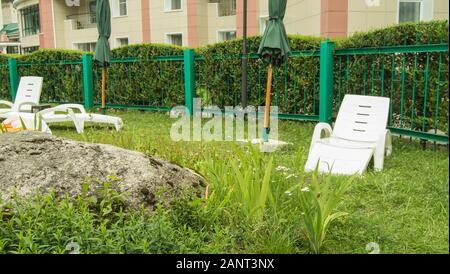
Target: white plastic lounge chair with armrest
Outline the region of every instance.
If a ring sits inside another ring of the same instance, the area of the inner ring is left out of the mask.
[[[40,97],[42,89],[43,77],[28,76],[24,77],[21,77],[19,85],[14,103],[8,101],[0,100],[0,105],[8,106],[8,108],[0,108],[0,114],[4,114],[10,112],[16,112],[20,111],[25,112],[31,112],[31,105],[38,105],[40,101]]]
[[[2,122],[4,124],[8,124],[15,128],[22,129],[25,127],[28,130],[38,131],[39,130],[42,132],[52,134],[52,133],[50,129],[44,120],[40,119],[35,119],[38,117],[37,114],[20,112],[22,113],[16,112],[16,114],[11,114],[7,119]]]
[[[118,117],[111,116],[98,114],[93,114],[87,113],[85,109],[82,105],[78,104],[64,104],[51,108],[42,110],[38,113],[43,119],[48,124],[60,122],[73,121],[75,125],[76,129],[79,134],[83,133],[84,129],[85,122],[103,123],[110,124],[114,125],[116,130],[119,131],[123,125],[122,119]],[[77,112],[73,111],[76,110]]]
[[[316,125],[313,135],[307,162],[305,166],[305,171],[312,171],[318,168],[319,172],[330,172],[334,174],[350,175],[355,174],[361,174],[365,172],[370,161],[373,155],[375,170],[383,170],[384,160],[385,153],[388,157],[392,151],[391,136],[390,131],[386,129],[389,112],[390,99],[383,97],[352,95],[345,95],[337,117],[334,129],[327,123],[320,123]]]

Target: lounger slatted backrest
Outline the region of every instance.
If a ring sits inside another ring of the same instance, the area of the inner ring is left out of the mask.
[[[43,79],[42,77],[29,76],[21,77],[19,85],[14,103],[12,111],[19,111],[19,107],[22,103],[29,102],[36,104],[39,104],[40,100],[40,97],[42,89]],[[31,112],[31,104],[22,106],[20,111]]]
[[[343,100],[337,117],[332,136],[339,138],[353,141],[372,142],[376,142],[384,131],[386,129],[389,112],[389,98],[384,97],[353,95],[346,95]]]

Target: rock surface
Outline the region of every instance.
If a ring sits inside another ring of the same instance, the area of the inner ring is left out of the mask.
[[[168,201],[177,197],[185,190],[191,188],[200,192],[199,188],[204,185],[204,179],[193,171],[154,157],[150,157],[140,153],[123,149],[108,145],[84,143],[51,136],[46,134],[25,131],[12,134],[0,134],[0,194],[3,200],[8,200],[15,191],[19,196],[27,198],[39,191],[43,193],[53,190],[59,195],[67,194],[72,198],[82,193],[85,182],[89,182],[91,195],[103,187],[104,182],[110,182],[110,187],[121,193],[125,193],[125,204],[136,209],[142,204],[147,207],[153,207],[156,203]]]

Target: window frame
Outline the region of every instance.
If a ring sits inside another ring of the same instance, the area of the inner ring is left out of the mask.
[[[269,15],[261,15],[259,18],[259,32],[262,36],[263,35],[267,26],[267,24],[269,20]],[[262,27],[263,23],[264,21],[264,30]]]
[[[94,52],[95,50],[95,48],[97,41],[85,41],[81,42],[73,42],[72,45],[73,43],[73,48],[74,50],[78,50],[82,51],[83,50],[79,49],[78,45],[83,44],[87,44],[91,45],[89,46],[94,45],[94,47],[92,51],[89,50],[88,52]]]
[[[221,39],[221,35],[224,33],[235,32],[236,37],[234,39],[236,39],[237,37],[237,30],[235,29],[221,29],[217,30],[217,36],[216,34],[217,40],[216,38],[217,42],[223,42],[233,40],[233,39],[226,40]]]
[[[182,32],[168,32],[170,33],[165,33],[165,40],[166,44],[178,46],[185,46],[185,42],[184,35]],[[173,44],[171,41],[171,37],[169,37],[174,35],[181,35],[181,38],[182,44],[180,45]]]
[[[235,6],[234,13],[232,12],[229,13],[231,14],[221,15],[220,10],[221,10],[221,6],[223,3],[219,0],[217,3],[217,16],[219,17],[236,16],[237,14],[237,0],[234,0]]]
[[[37,35],[39,35],[41,26],[40,25],[40,21],[39,4],[34,4],[36,5],[31,5],[23,8],[19,10],[20,14],[20,18],[21,30],[22,37],[27,37]],[[31,20],[31,22],[28,21]],[[26,12],[25,14],[23,13]]]
[[[180,8],[178,9],[173,9],[172,6],[172,0],[164,0],[164,4],[163,2],[164,8],[164,12],[178,12],[183,11],[183,0],[179,0],[180,2]]]
[[[398,0],[397,3],[397,9],[396,16],[397,14],[396,23],[399,24],[400,22],[400,3],[411,2],[416,3],[420,3],[420,5],[419,22],[432,20],[434,15],[434,0]]]
[[[130,45],[130,40],[128,36],[119,36],[121,37],[117,37],[113,40],[115,41],[115,46],[116,48],[124,46],[126,46]],[[127,39],[127,45],[125,45],[119,44],[119,40],[121,39]]]
[[[112,11],[112,17],[115,18],[125,17],[129,16],[129,1],[127,0],[113,0]],[[126,12],[123,16],[121,13],[121,5],[124,4],[126,5]],[[121,1],[126,1],[123,3],[121,3]]]

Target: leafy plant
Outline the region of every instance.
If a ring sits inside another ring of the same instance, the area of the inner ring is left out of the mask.
[[[211,202],[221,203],[214,208],[222,208],[226,206],[233,206],[233,210],[237,209],[241,211],[244,217],[258,221],[262,219],[265,208],[271,196],[270,184],[273,170],[273,157],[260,152],[257,146],[249,146],[248,150],[244,151],[236,147],[233,150],[234,154],[223,162],[207,160],[205,171],[211,183],[210,187],[211,195],[209,198]]]
[[[311,253],[320,253],[322,247],[328,230],[331,223],[335,220],[346,215],[348,213],[336,211],[337,207],[349,185],[353,180],[348,177],[337,177],[329,175],[319,175],[317,168],[312,175],[311,181],[307,182],[302,176],[300,183],[287,191],[290,193],[296,191],[299,204],[300,213],[300,217],[302,221],[302,232],[308,240]]]

